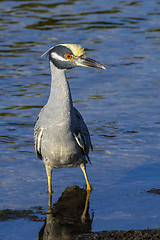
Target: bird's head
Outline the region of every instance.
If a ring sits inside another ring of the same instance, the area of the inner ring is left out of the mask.
[[[84,49],[80,46],[76,44],[60,44],[53,47],[51,48],[42,55],[42,56],[47,55],[49,56],[49,60],[59,69],[69,69],[73,68],[77,66],[81,66],[93,68],[102,69],[106,69],[103,65],[90,58],[83,56],[84,54]]]

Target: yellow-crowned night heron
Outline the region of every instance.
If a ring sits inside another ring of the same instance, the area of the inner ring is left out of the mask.
[[[86,171],[86,166],[87,160],[90,161],[88,156],[89,150],[92,147],[88,130],[86,125],[81,115],[76,108],[73,107],[72,99],[70,89],[65,74],[66,69],[70,69],[77,66],[81,66],[102,69],[106,69],[103,65],[89,58],[83,57],[84,51],[79,45],[73,44],[60,44],[51,48],[43,54],[49,56],[49,60],[51,71],[51,86],[50,95],[47,104],[43,107],[38,116],[34,131],[35,147],[38,158],[43,159],[45,164],[48,181],[48,186],[49,196],[52,196],[52,188],[51,184],[52,180],[52,168],[67,168],[80,166],[84,174],[87,186],[87,191],[91,190]]]

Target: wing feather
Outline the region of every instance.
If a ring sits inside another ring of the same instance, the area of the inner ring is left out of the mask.
[[[77,127],[75,133],[74,131],[74,136],[79,146],[81,147],[89,162],[91,163],[90,159],[88,155],[89,153],[89,151],[90,147],[93,151],[93,147],[92,146],[90,137],[88,129],[81,115],[77,109],[75,107],[74,110],[76,118]]]
[[[43,132],[43,128],[40,128],[38,122],[38,120],[34,128],[34,135],[35,149],[36,153],[38,158],[42,160],[41,147],[42,138]]]

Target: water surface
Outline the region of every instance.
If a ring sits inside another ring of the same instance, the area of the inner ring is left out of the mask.
[[[159,227],[160,217],[160,196],[146,193],[148,189],[160,187],[159,171],[160,167],[160,80],[159,68],[160,62],[159,52],[160,44],[160,29],[158,24],[160,20],[159,0],[125,1],[104,1],[88,0],[70,1],[0,1],[0,18],[1,22],[0,33],[0,100],[1,104],[0,115],[0,125],[1,193],[1,209],[3,214],[7,208],[11,211],[9,220],[2,221],[2,239],[37,239],[48,209],[47,204],[47,179],[43,163],[37,159],[34,151],[33,130],[37,115],[42,107],[47,101],[50,88],[50,75],[48,59],[40,56],[50,47],[60,43],[78,43],[85,48],[86,55],[102,63],[107,67],[106,71],[82,68],[76,68],[66,72],[71,89],[74,105],[81,112],[89,129],[94,149],[90,154],[92,165],[87,167],[88,174],[93,187],[89,204],[89,215],[94,214],[92,225],[92,231],[120,229],[142,229]],[[56,202],[67,187],[77,185],[82,188],[85,183],[81,169],[67,169],[53,170],[53,202]],[[16,221],[12,211],[34,211],[32,212],[18,212]],[[36,218],[29,217],[35,214]],[[42,210],[37,212],[37,208]]]

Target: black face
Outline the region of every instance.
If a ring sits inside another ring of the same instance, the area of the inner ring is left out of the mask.
[[[50,51],[48,53],[49,57],[49,61],[52,61],[55,66],[59,69],[70,69],[76,66],[77,65],[73,62],[72,61],[73,52],[67,47],[62,45],[58,45],[60,46],[55,46],[54,48],[50,49]],[[55,54],[55,59],[54,56],[54,52]],[[58,59],[58,57],[60,58],[62,59]]]

